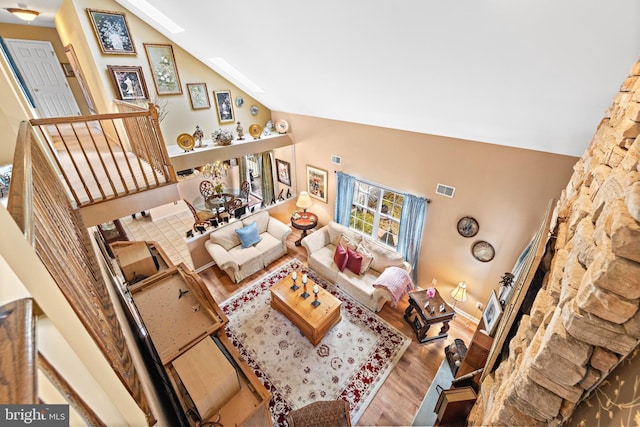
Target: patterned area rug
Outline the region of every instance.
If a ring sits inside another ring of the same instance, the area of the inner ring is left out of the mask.
[[[298,260],[294,259],[278,270],[253,284],[243,291],[222,303],[221,307],[229,319],[226,332],[230,339],[272,395],[270,408],[275,426],[286,426],[285,417],[290,411],[317,400],[343,399],[350,403],[352,424],[356,423],[410,343],[410,339],[339,289],[322,279],[314,272],[308,269]],[[299,272],[308,272],[309,277],[340,300],[342,320],[332,328],[315,348],[285,316],[270,307],[270,287],[295,270]]]

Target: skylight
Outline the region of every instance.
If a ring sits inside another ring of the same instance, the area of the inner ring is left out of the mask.
[[[128,0],[130,4],[136,7],[142,12],[162,26],[167,30],[173,34],[184,32],[185,30],[172,20],[153,6],[148,1],[144,0]]]
[[[233,80],[245,88],[252,92],[257,93],[265,93],[265,91],[255,83],[230,64],[224,59],[220,57],[214,58],[209,58],[209,61],[217,67],[221,71],[226,74],[229,79]]]

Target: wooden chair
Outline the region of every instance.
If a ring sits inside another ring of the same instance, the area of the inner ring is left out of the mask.
[[[214,184],[210,181],[208,180],[204,180],[200,182],[199,187],[200,194],[204,197],[205,200],[209,198],[215,194],[214,188]]]
[[[225,218],[229,219],[234,216],[235,210],[241,208],[244,204],[243,200],[239,198],[232,198],[226,203],[224,212],[220,213],[220,218],[224,220],[225,220]]]
[[[289,427],[351,427],[350,410],[349,402],[340,399],[330,401],[319,401],[313,402],[299,409],[291,411],[287,416],[287,422]]]
[[[190,203],[187,200],[183,199],[184,203],[187,205],[193,216],[194,220],[193,231],[196,232],[202,229],[207,229],[211,225],[209,221],[217,216],[210,212],[196,210],[194,206]]]

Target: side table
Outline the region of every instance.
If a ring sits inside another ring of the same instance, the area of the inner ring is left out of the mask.
[[[404,318],[414,331],[419,342],[424,343],[438,339],[447,337],[449,328],[449,323],[452,319],[454,315],[454,311],[450,309],[436,290],[434,297],[429,298],[426,290],[419,290],[417,291],[409,292],[409,305],[405,311]],[[427,333],[431,326],[438,323],[443,323],[438,335],[427,337]],[[444,311],[439,311],[442,304],[444,307]],[[415,316],[411,316],[415,310]],[[434,309],[432,314],[431,308]]]
[[[301,245],[301,240],[307,235],[308,231],[316,227],[318,222],[318,219],[316,215],[310,212],[305,211],[291,217],[291,223],[292,227],[303,232],[301,236],[295,243],[296,247]]]

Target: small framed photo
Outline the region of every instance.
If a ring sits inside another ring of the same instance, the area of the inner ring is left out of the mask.
[[[211,107],[207,89],[206,83],[187,83],[187,89],[192,109],[196,110],[199,109],[208,109]]]
[[[327,178],[328,174],[326,170],[320,169],[309,165],[308,164],[306,168],[307,174],[307,192],[313,197],[326,203],[327,203]]]
[[[64,73],[66,77],[74,77],[75,75],[74,71],[70,63],[61,63],[62,68]]]
[[[495,291],[492,291],[489,300],[486,305],[482,315],[483,322],[488,335],[493,336],[493,334],[502,314],[502,308],[500,304],[496,295]]]
[[[172,45],[164,44],[156,44],[144,43],[144,46],[157,94],[160,95],[166,95],[183,94],[182,89],[172,47]]]
[[[287,186],[291,186],[290,169],[290,163],[282,160],[276,159],[277,174],[277,178],[279,182]]]
[[[148,99],[148,95],[141,66],[116,66],[108,65],[109,74],[111,75],[112,80],[118,99],[125,100],[129,100]]]
[[[102,53],[107,54],[116,54],[135,55],[136,51],[134,43],[131,36],[125,14],[123,13],[92,9],[87,9],[94,32],[96,36]]]
[[[235,118],[233,108],[232,98],[229,90],[222,91],[214,91],[214,96],[216,108],[218,116],[218,121],[222,124],[227,123],[231,123],[235,122]]]

